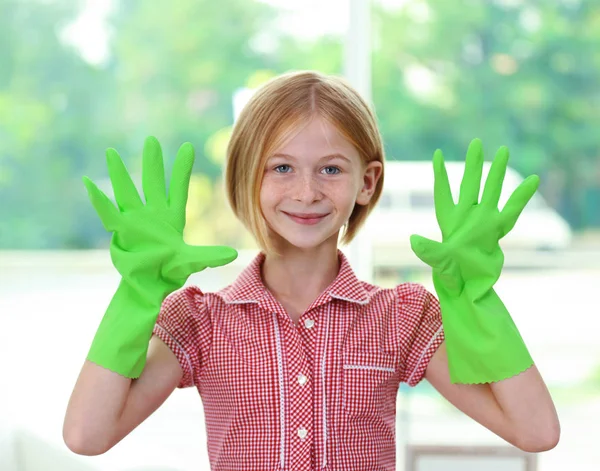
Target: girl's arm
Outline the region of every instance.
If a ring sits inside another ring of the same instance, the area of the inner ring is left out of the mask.
[[[431,359],[424,376],[443,397],[464,413],[508,442],[526,452],[540,452],[550,450],[557,445],[560,435],[560,425],[556,410],[548,390],[540,374],[535,365],[518,375],[498,382],[485,384],[452,384],[450,380],[445,342],[443,342]]]
[[[106,452],[121,440],[155,411],[169,396],[179,383],[183,375],[183,371],[174,353],[157,337],[153,336],[150,342],[146,364],[140,378],[132,380],[86,360],[73,390],[67,409],[63,427],[63,438],[69,449],[75,453],[83,455],[98,455]]]

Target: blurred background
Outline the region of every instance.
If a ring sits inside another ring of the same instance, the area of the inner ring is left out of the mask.
[[[67,401],[92,338],[119,281],[108,254],[109,239],[89,201],[80,177],[87,175],[112,196],[104,155],[106,147],[116,147],[138,184],[145,136],[156,135],[164,149],[167,179],[179,144],[190,140],[197,150],[190,192],[185,240],[192,244],[228,244],[240,250],[240,258],[229,266],[191,276],[189,283],[214,291],[230,283],[257,252],[253,240],[229,212],[222,189],[222,165],[233,122],[254,89],[273,76],[290,70],[309,69],[346,76],[375,108],[387,151],[386,185],[381,202],[356,242],[344,248],[361,278],[387,287],[410,279],[432,288],[429,271],[411,252],[407,239],[412,232],[436,238],[431,160],[435,148],[443,149],[453,186],[458,190],[466,148],[472,138],[481,137],[488,162],[501,144],[512,151],[503,200],[529,173],[541,176],[541,187],[510,235],[502,241],[507,263],[497,289],[509,308],[557,404],[563,433],[557,449],[536,456],[539,471],[600,469],[600,350],[597,299],[600,277],[600,3],[595,0],[453,0],[219,0],[142,1],[138,0],[0,0],[0,318],[2,325],[0,348],[0,471],[76,470],[185,471],[209,469],[202,404],[195,389],[177,390],[155,414],[106,455],[82,458],[67,451],[60,431]],[[408,449],[415,445],[498,446],[502,441],[449,406],[425,381],[415,388],[401,387],[398,397],[397,451],[398,469],[409,471]]]

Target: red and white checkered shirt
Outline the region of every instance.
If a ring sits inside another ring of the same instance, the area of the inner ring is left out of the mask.
[[[264,286],[261,276],[262,253],[241,273],[234,283],[216,293],[203,293],[198,287],[189,286],[173,293],[165,299],[154,331],[175,353],[184,371],[179,387],[197,386],[204,406],[211,469],[215,471],[317,470],[362,471],[395,470],[396,454],[395,433],[397,392],[401,381],[413,386],[421,381],[431,357],[444,338],[439,303],[421,284],[403,283],[392,289],[384,289],[358,280],[343,253],[339,251],[340,269],[336,278],[302,315],[297,327],[281,305]]]

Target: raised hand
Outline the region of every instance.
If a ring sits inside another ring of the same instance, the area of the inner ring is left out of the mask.
[[[113,263],[122,276],[131,276],[135,271],[139,274],[147,269],[157,273],[166,280],[182,285],[189,275],[209,267],[215,267],[227,264],[237,257],[237,253],[233,248],[222,246],[189,246],[183,240],[189,184],[194,158],[194,149],[190,143],[183,144],[178,151],[171,177],[168,194],[166,190],[162,150],[156,138],[148,137],[144,144],[142,182],[146,205],[142,200],[119,154],[113,148],[106,151],[107,164],[117,206],[87,177],[82,177],[90,198],[106,230],[113,233],[110,250]]]
[[[508,160],[508,150],[505,146],[499,149],[492,164],[480,202],[479,198],[483,165],[482,143],[477,138],[471,142],[468,150],[458,203],[454,204],[442,153],[438,149],[434,156],[435,185],[434,190],[436,215],[442,234],[442,243],[416,235],[411,236],[411,245],[416,255],[432,268],[432,278],[440,302],[451,382],[468,384],[496,382],[518,374],[531,366],[533,361],[508,311],[493,288],[501,273],[504,257],[498,241],[512,230],[519,216],[539,185],[539,177],[531,175],[513,192],[502,211],[497,209]]]
[[[434,193],[436,217],[442,234],[442,243],[416,235],[411,236],[411,246],[416,255],[424,262],[432,267],[438,276],[438,281],[451,291],[460,291],[465,287],[465,283],[474,282],[482,283],[486,288],[494,284],[500,275],[505,260],[498,241],[509,233],[515,225],[521,213],[539,186],[539,177],[535,174],[530,176],[513,192],[502,211],[498,207],[510,152],[506,147],[501,147],[497,152],[488,175],[481,200],[479,198],[484,160],[481,141],[474,138],[468,149],[458,203],[454,203],[441,149],[435,152],[433,161],[435,178]],[[483,293],[474,286],[470,286],[475,290]]]
[[[83,178],[91,201],[107,231],[113,232],[110,247],[112,262],[123,278],[109,305],[97,331],[88,354],[88,360],[130,378],[138,378],[145,365],[149,341],[163,302],[166,296],[184,285],[189,275],[202,270],[227,264],[238,256],[233,248],[222,246],[188,246],[183,239],[189,183],[194,159],[194,152],[190,143],[182,144],[174,164],[168,195],[166,190],[162,152],[158,140],[149,136],[144,145],[142,182],[146,205],[141,199],[121,158],[114,149],[108,149],[106,157],[117,206],[87,177]]]

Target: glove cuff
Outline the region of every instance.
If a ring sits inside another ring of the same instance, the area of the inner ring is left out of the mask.
[[[131,280],[122,279],[102,319],[91,345],[87,358],[90,361],[119,374],[133,379],[139,377],[145,365],[150,338],[163,301],[169,293],[175,290],[163,284],[141,285]]]
[[[494,290],[490,289],[487,293],[476,299],[469,297],[469,290],[463,290],[460,296],[450,296],[444,291],[438,293],[442,314],[443,324],[447,348],[450,376],[453,383],[471,384],[497,382],[517,375],[532,366],[533,360],[510,314]]]

